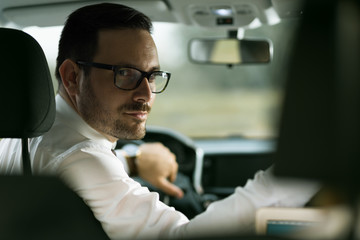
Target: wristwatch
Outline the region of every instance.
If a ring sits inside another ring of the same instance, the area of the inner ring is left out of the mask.
[[[125,157],[130,158],[134,158],[138,157],[141,153],[141,152],[138,145],[131,143],[129,144],[127,144],[122,147],[123,152],[124,150],[125,156]]]
[[[136,159],[141,155],[141,150],[140,150],[138,145],[130,143],[123,146],[122,149],[125,155],[129,168],[130,172],[129,174],[132,176],[134,176],[138,174]]]

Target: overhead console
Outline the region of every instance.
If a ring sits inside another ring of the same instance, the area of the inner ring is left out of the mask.
[[[204,27],[237,28],[241,27],[252,28],[258,27],[264,24],[277,24],[282,18],[297,17],[301,15],[302,0],[287,1],[279,0],[229,0],[220,2],[213,0],[168,0],[169,4],[177,20],[186,24],[195,24]]]

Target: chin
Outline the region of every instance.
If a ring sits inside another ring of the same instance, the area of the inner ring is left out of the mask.
[[[118,132],[117,136],[118,134],[119,136],[117,137],[121,139],[132,140],[138,140],[143,139],[146,133],[145,127],[139,127],[135,129],[128,128],[127,130],[123,129],[122,131]]]
[[[129,123],[125,123],[121,121],[116,121],[112,128],[108,128],[109,132],[111,132],[110,136],[111,135],[119,139],[134,140],[138,140],[144,138],[146,131],[146,126],[145,122],[141,122],[133,123],[135,122]]]

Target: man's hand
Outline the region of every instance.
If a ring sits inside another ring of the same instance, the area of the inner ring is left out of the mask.
[[[178,165],[176,161],[176,156],[166,147],[160,143],[145,143],[140,146],[141,154],[136,161],[138,176],[147,181],[152,185],[167,194],[178,198],[182,198],[184,194],[182,190],[178,187],[172,183],[176,178],[178,169]]]

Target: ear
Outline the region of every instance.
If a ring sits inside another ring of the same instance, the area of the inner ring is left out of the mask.
[[[61,65],[59,68],[59,72],[61,77],[62,83],[63,86],[67,93],[70,97],[75,95],[80,92],[79,91],[80,70],[77,64],[71,60],[70,59],[66,59]]]

